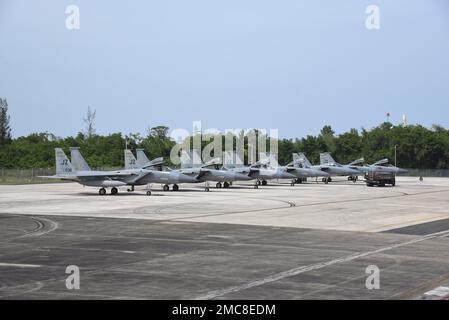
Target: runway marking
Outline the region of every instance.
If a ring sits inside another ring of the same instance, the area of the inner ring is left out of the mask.
[[[403,242],[373,250],[362,253],[358,253],[324,262],[308,266],[303,266],[284,271],[276,274],[240,285],[219,290],[211,291],[203,295],[196,297],[195,300],[211,300],[229,294],[256,287],[301,274],[310,271],[321,269],[325,267],[341,263],[348,262],[361,258],[391,250],[413,244],[436,238],[445,235],[449,235],[449,230],[439,232],[416,238]]]
[[[39,218],[35,217],[30,217],[31,221],[32,220],[37,224],[37,228],[36,228],[30,232],[25,234],[26,235],[21,236],[21,238],[26,237],[32,237],[41,236],[49,233],[59,228],[59,224],[49,219],[44,218],[40,217]],[[19,214],[15,216],[20,216],[20,214]]]
[[[40,265],[27,264],[23,264],[5,263],[0,263],[0,267],[10,267],[27,268],[38,268],[43,267]]]
[[[449,297],[449,287],[445,287],[441,286],[437,288],[424,294],[426,296],[432,296],[437,297],[442,299],[447,298]]]

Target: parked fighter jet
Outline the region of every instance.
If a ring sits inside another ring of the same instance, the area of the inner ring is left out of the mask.
[[[323,182],[327,183],[332,181],[331,176],[356,176],[360,174],[360,172],[348,166],[343,166],[333,161],[333,163],[328,163],[317,165],[312,165],[305,155],[304,153],[293,154],[293,162],[297,164],[302,164],[303,167],[307,168],[311,168],[315,169],[320,170],[329,174],[329,177],[323,178]]]
[[[125,169],[149,169],[157,171],[157,175],[161,175],[160,179],[152,179],[151,183],[152,182],[163,183],[163,191],[169,191],[170,187],[168,186],[173,183],[172,190],[177,192],[179,188],[178,184],[183,183],[195,183],[199,181],[193,177],[181,173],[175,170],[172,170],[168,168],[163,168],[167,170],[162,171],[163,158],[161,157],[150,161],[146,155],[143,149],[136,149],[137,159],[134,156],[131,150],[125,148]]]
[[[371,165],[363,166],[358,169],[365,173],[370,172],[380,171],[385,172],[397,174],[405,173],[409,172],[407,170],[397,167],[391,164],[390,164],[388,159],[383,159]]]
[[[71,159],[75,162],[72,164],[61,148],[56,148],[55,151],[56,171],[56,175],[50,176],[41,176],[41,178],[45,178],[67,180],[77,182],[85,186],[100,187],[99,192],[100,195],[106,195],[106,188],[111,188],[111,194],[116,195],[118,191],[117,187],[132,185],[137,183],[151,174],[151,171],[145,170],[126,170],[104,171],[92,171],[82,157],[78,157],[76,151],[74,151],[75,157]]]
[[[219,158],[215,159],[203,164],[198,150],[193,150],[190,154],[183,150],[181,156],[181,169],[173,170],[196,178],[200,182],[205,182],[205,192],[209,191],[209,186],[208,182],[211,181],[217,182],[215,187],[219,188],[223,187],[228,188],[231,182],[238,181],[247,181],[253,179],[247,175],[228,170],[219,170],[211,168],[217,166],[221,161]]]
[[[296,183],[301,183],[310,177],[329,177],[329,174],[323,171],[313,168],[303,167],[296,165],[296,167],[294,162],[290,163],[285,166],[281,166],[278,162],[275,156],[272,154],[261,153],[259,158],[263,161],[267,160],[269,164],[269,167],[289,174],[294,176],[291,182],[292,187]]]
[[[325,166],[331,166],[335,168],[337,167],[341,168],[345,168],[350,170],[354,170],[358,172],[358,174],[353,174],[348,176],[348,180],[354,182],[354,183],[358,180],[358,176],[360,175],[364,175],[366,171],[365,167],[363,166],[364,160],[364,158],[358,159],[346,165],[343,165],[336,162],[333,158],[330,153],[321,153],[320,156],[320,165]]]
[[[264,186],[268,184],[267,180],[282,179],[294,180],[296,176],[283,170],[280,168],[273,168],[269,167],[269,161],[266,159],[257,162],[249,166],[245,166],[239,156],[235,152],[231,152],[227,151],[224,155],[224,165],[223,169],[239,173],[240,174],[247,175],[251,180],[255,179],[256,182],[254,187],[257,189],[259,185],[264,185]]]
[[[120,171],[142,175],[137,179],[123,181],[132,188],[127,191],[134,191],[134,187],[137,185],[148,185],[147,195],[151,195],[150,187],[152,183],[160,183],[164,184],[177,182],[192,183],[198,182],[196,179],[184,174],[165,171],[154,170],[154,167],[162,164],[164,158],[158,158],[152,161],[147,161],[142,167],[130,168]],[[70,148],[71,152],[71,156],[75,170],[91,171],[87,163],[84,159],[79,151],[79,148]],[[127,161],[132,160],[131,158],[126,159],[130,155],[125,149],[125,166]],[[118,189],[111,189],[111,193],[116,194]],[[132,161],[130,161],[127,166],[131,166]],[[103,191],[100,188],[100,195]]]

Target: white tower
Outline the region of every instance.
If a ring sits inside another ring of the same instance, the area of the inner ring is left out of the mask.
[[[404,127],[408,125],[407,120],[407,116],[404,114],[403,113],[402,120],[402,124]]]

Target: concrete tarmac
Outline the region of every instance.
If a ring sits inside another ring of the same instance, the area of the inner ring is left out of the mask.
[[[235,185],[228,189],[211,188],[211,192],[203,192],[203,185],[182,185],[179,192],[162,192],[160,186],[153,186],[153,196],[146,196],[143,187],[130,194],[124,190],[116,196],[99,196],[96,188],[86,188],[74,183],[40,185],[0,186],[0,299],[410,299],[443,298],[425,294],[438,287],[449,287],[449,179],[428,178],[421,182],[416,178],[399,178],[396,188],[369,188],[360,182],[337,181],[328,185],[309,183],[292,187],[286,182],[273,182],[256,190],[248,183]],[[68,290],[65,285],[66,267],[73,264],[80,268],[80,290]],[[380,268],[380,290],[366,289],[367,267],[372,265]]]

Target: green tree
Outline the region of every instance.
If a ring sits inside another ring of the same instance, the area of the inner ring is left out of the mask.
[[[4,145],[11,142],[11,134],[10,121],[10,117],[8,113],[8,104],[6,99],[4,99],[0,98],[0,145]]]
[[[85,131],[85,135],[88,139],[92,137],[95,133],[95,128],[96,110],[91,110],[90,106],[88,106],[88,108],[86,116],[83,120],[85,123],[86,128]]]

